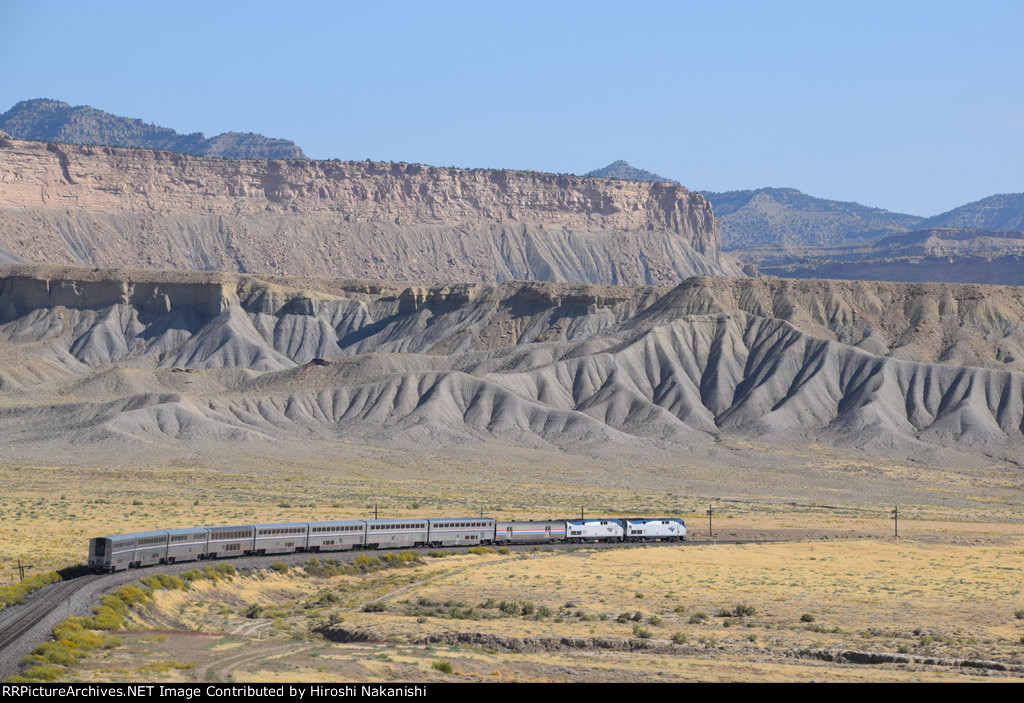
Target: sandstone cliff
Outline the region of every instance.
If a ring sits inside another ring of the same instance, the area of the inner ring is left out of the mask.
[[[672,283],[693,274],[742,275],[734,260],[722,254],[719,226],[706,199],[679,186],[622,182],[534,172],[450,169],[400,163],[222,160],[166,152],[28,142],[0,139],[0,260],[117,267],[216,269],[237,272],[455,281],[493,281],[531,279],[619,284]]]

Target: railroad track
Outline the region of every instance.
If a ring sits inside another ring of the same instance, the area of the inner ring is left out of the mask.
[[[89,583],[102,577],[98,574],[90,574],[78,578],[59,582],[49,588],[44,589],[34,598],[30,598],[24,606],[14,606],[10,609],[12,620],[6,624],[0,632],[0,653],[4,650],[52,612],[67,598]]]
[[[201,568],[215,562],[180,562],[173,565],[157,565],[109,574],[88,574],[53,584],[30,596],[25,604],[12,606],[0,612],[0,676],[17,671],[14,664],[3,664],[8,649],[16,645],[16,649],[27,651],[25,643],[18,644],[22,638],[78,591],[101,579],[112,581],[111,586],[120,582],[127,583],[153,572],[179,573],[190,568]],[[532,552],[535,547],[557,550],[600,549],[628,549],[663,545],[682,546],[699,546],[713,543],[703,539],[676,543],[649,542],[643,543],[607,543],[520,545],[510,545],[512,552]],[[242,568],[264,568],[276,560],[298,565],[310,557],[327,558],[340,558],[344,555],[353,556],[353,551],[323,553],[304,553],[258,557],[244,557],[222,560]],[[715,539],[718,545],[798,541],[790,538],[760,539]],[[386,554],[395,550],[357,550],[355,554]],[[425,555],[431,550],[427,548],[415,548],[411,550]],[[466,551],[468,547],[448,547],[453,551]],[[39,641],[47,639],[44,634]]]

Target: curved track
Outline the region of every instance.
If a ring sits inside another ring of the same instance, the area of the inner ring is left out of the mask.
[[[166,565],[159,565],[107,574],[89,574],[49,585],[30,595],[25,604],[12,606],[0,612],[0,680],[18,672],[21,660],[36,646],[51,636],[52,627],[68,615],[88,616],[100,595],[124,584],[134,582],[147,572],[178,573],[215,562],[192,561]],[[240,568],[264,568],[277,560],[297,566],[312,557],[335,558],[352,557],[359,554],[385,554],[394,550],[357,550],[316,554],[305,552],[283,555],[224,559]],[[532,551],[536,547],[547,549],[581,549],[610,548],[627,549],[657,546],[707,545],[708,541],[671,542],[508,545],[512,551]],[[719,539],[714,542],[719,545],[786,541],[802,541],[798,539]],[[424,554],[432,550],[426,547],[409,550]],[[453,551],[466,551],[469,547],[446,548]],[[66,611],[61,611],[61,606],[66,606]]]
[[[97,574],[91,574],[70,580],[58,582],[31,595],[24,607],[13,606],[7,609],[12,616],[4,619],[0,633],[0,651],[4,650],[69,598],[74,593],[92,581],[102,578]]]

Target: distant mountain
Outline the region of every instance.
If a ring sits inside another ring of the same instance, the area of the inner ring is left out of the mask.
[[[593,177],[644,182],[660,182],[681,185],[678,181],[672,180],[642,169],[637,169],[624,160],[618,160],[602,168],[584,174],[585,177]]]
[[[994,195],[959,207],[926,220],[923,224],[928,227],[949,227],[1000,230],[1024,230],[1024,193]]]
[[[701,193],[712,203],[716,215],[722,222],[723,248],[728,250],[746,247],[771,245],[784,243],[817,246],[838,245],[875,240],[881,237],[913,229],[921,224],[925,218],[866,206],[853,202],[846,202],[815,198],[793,188],[763,188],[755,190]]]
[[[269,138],[259,134],[230,132],[207,139],[203,133],[179,134],[175,130],[146,123],[139,119],[121,117],[87,106],[72,106],[67,103],[48,99],[36,99],[19,102],[0,116],[0,129],[19,139],[90,145],[120,146],[171,151],[195,155],[229,158],[280,159],[306,159],[303,151],[295,144],[288,140]]]
[[[873,242],[821,247],[787,244],[745,248],[733,252],[743,260],[754,264],[762,274],[791,278],[821,278],[911,282],[981,283],[1024,286],[1024,232],[957,228],[929,228],[885,237]]]

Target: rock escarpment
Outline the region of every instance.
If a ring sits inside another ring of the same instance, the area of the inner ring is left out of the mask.
[[[709,454],[723,438],[754,438],[769,445],[823,443],[881,456],[947,463],[963,462],[965,456],[1012,462],[1024,445],[1024,288],[697,277],[672,288],[523,283],[422,286],[362,281],[257,278],[230,274],[68,270],[10,267],[0,287],[0,431],[10,446],[170,443],[295,442],[347,440],[392,447],[435,447],[486,442],[591,455],[638,451],[648,459]]]
[[[693,274],[742,275],[733,258],[721,254],[719,226],[706,199],[677,185],[635,183],[533,172],[449,169],[401,163],[221,160],[165,152],[0,140],[0,260],[116,267],[212,269],[252,273],[497,282],[514,278],[617,284],[674,283]]]

